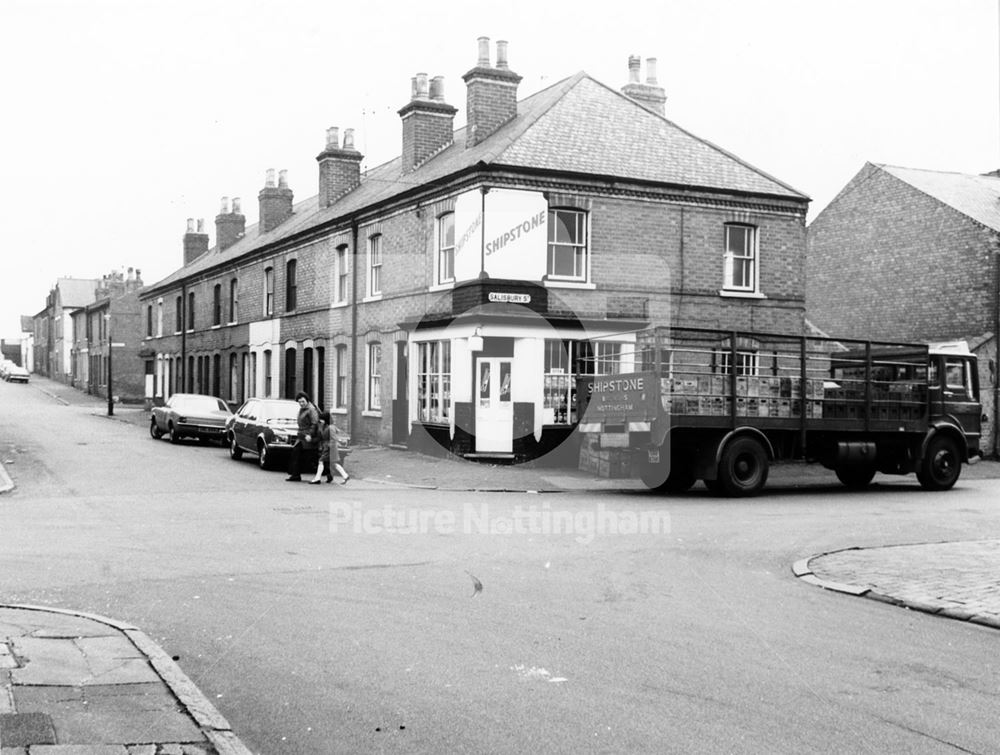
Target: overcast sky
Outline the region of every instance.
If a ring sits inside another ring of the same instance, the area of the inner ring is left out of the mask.
[[[1,0],[0,5],[0,68],[3,72],[0,178],[3,235],[0,262],[0,337],[19,337],[19,315],[37,313],[58,276],[92,278],[133,266],[149,285],[180,267],[186,218],[205,218],[212,245],[221,196],[240,196],[248,225],[257,221],[257,196],[268,168],[285,169],[297,201],[316,195],[318,178],[315,157],[324,147],[326,127],[353,128],[367,168],[397,156],[401,138],[398,111],[410,98],[410,78],[418,72],[445,76],[445,99],[460,110],[455,125],[464,125],[465,86],[460,77],[476,64],[477,36],[509,40],[510,68],[522,76],[520,98],[581,70],[616,89],[627,83],[629,54],[657,58],[668,118],[812,197],[811,220],[867,161],[975,174],[1000,167],[997,1],[991,0],[623,0],[610,4],[543,0],[484,3],[299,0],[164,0]]]

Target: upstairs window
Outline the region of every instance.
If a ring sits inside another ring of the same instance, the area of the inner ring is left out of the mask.
[[[286,311],[290,312],[295,310],[297,305],[297,261],[293,259],[287,262],[286,269],[286,290],[285,295],[286,307]]]
[[[548,245],[547,274],[550,279],[584,282],[587,278],[587,214],[582,211],[567,209],[550,209],[548,215]]]
[[[215,284],[213,291],[213,321],[213,326],[217,326],[221,325],[222,319],[222,313],[221,284]]]
[[[348,248],[345,244],[336,248],[335,267],[335,303],[342,304],[347,302],[348,294],[348,277],[349,271],[348,267],[349,261]]]
[[[368,292],[369,296],[376,296],[381,294],[382,290],[381,274],[382,264],[382,236],[380,234],[371,237],[369,240],[369,287]]]
[[[438,218],[437,225],[437,262],[436,283],[441,284],[454,282],[455,225],[455,213],[446,213]]]
[[[195,292],[188,292],[187,311],[187,330],[192,332],[195,328]]]
[[[159,299],[157,302],[156,329],[156,334],[158,338],[163,335],[163,300]]]
[[[346,410],[347,400],[347,347],[344,345],[337,345],[335,349],[335,361],[336,377],[334,389],[334,400],[335,408],[339,410]]]
[[[748,225],[728,224],[725,227],[724,280],[724,289],[728,291],[748,292],[753,293],[757,292],[758,273],[757,256],[757,228]]]
[[[233,323],[237,322],[238,315],[237,306],[238,308],[237,291],[237,279],[233,278],[230,282],[229,289],[229,299],[228,303],[229,315],[228,323]]]
[[[177,296],[175,302],[175,333],[180,333],[183,329],[184,316],[183,309],[183,300],[182,296]]]
[[[153,337],[153,308],[152,304],[147,306],[146,329],[146,337]]]
[[[274,272],[272,267],[267,267],[264,271],[264,317],[273,317],[274,311]]]

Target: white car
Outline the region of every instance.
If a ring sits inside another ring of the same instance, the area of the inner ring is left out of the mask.
[[[16,382],[29,383],[29,374],[26,369],[13,363],[4,369],[4,379],[9,382]]]

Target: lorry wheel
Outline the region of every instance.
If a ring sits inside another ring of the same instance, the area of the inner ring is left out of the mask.
[[[936,435],[929,442],[926,453],[920,464],[917,474],[918,479],[923,489],[941,491],[949,489],[957,482],[961,471],[961,457],[957,443],[950,437],[946,435]]]
[[[840,467],[835,470],[837,477],[843,485],[851,489],[860,490],[866,488],[872,480],[876,472],[875,467],[867,464],[854,464]]]
[[[766,451],[760,442],[754,438],[745,436],[734,439],[726,446],[719,463],[717,482],[723,493],[729,496],[742,497],[756,495],[764,486],[768,476],[768,460]]]
[[[660,463],[655,465],[644,459],[640,466],[640,479],[650,490],[669,493],[678,493],[685,492],[693,486],[697,479],[689,462],[681,460],[676,460],[670,464],[669,475],[666,471],[666,465]]]

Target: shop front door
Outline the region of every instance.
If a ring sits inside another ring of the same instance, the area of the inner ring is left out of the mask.
[[[511,390],[512,358],[481,358],[477,360],[476,374],[477,378],[476,391],[477,398],[475,420],[475,449],[477,453],[510,453],[512,449],[513,425],[513,406]]]

